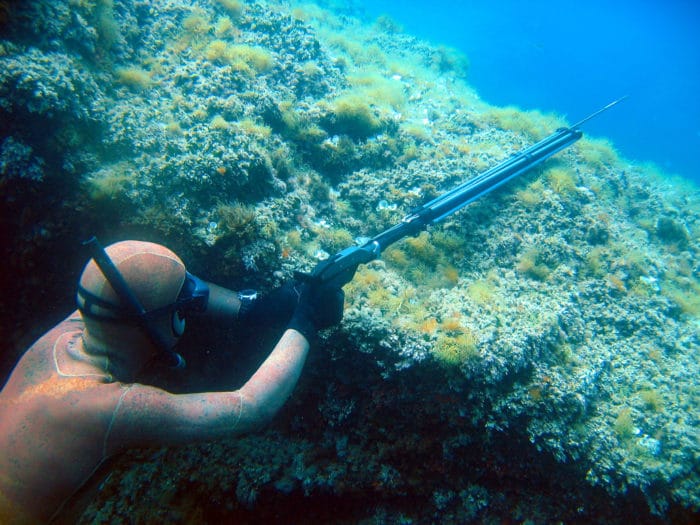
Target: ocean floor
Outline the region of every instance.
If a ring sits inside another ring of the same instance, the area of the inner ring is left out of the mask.
[[[391,246],[379,260],[361,268],[347,287],[343,326],[323,335],[290,402],[267,430],[235,440],[126,454],[96,494],[80,523],[301,523],[630,522],[693,522],[700,510],[700,188],[619,155],[607,140],[588,136],[550,160],[425,232]],[[76,249],[80,240],[97,233],[104,243],[134,237],[168,244],[200,277],[230,287],[269,290],[335,252],[391,227],[412,209],[570,123],[563,116],[487,105],[469,85],[467,57],[416,39],[385,17],[369,23],[310,4],[192,0],[58,0],[0,4],[0,187],[5,227],[2,326],[10,344],[3,351],[5,371],[46,322],[70,311],[74,283],[87,255]],[[188,377],[157,373],[153,380],[172,390],[232,389],[244,382],[279,334],[195,328],[181,348],[192,366]]]

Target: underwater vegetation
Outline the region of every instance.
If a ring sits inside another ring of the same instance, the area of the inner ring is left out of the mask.
[[[270,428],[235,441],[132,453],[119,463],[80,523],[265,521],[303,510],[310,521],[449,523],[504,521],[555,522],[693,519],[699,511],[698,440],[700,288],[700,195],[697,187],[671,178],[654,167],[622,159],[607,140],[588,136],[546,163],[425,232],[391,246],[347,285],[344,325],[323,335],[288,406]],[[136,236],[168,244],[203,278],[234,288],[271,289],[332,254],[394,225],[409,211],[567,124],[558,116],[488,105],[468,86],[468,60],[454,51],[422,42],[386,18],[368,22],[315,5],[283,2],[54,0],[16,3],[0,10],[0,177],[9,242],[3,248],[3,333],[29,332],[49,304],[72,308],[73,282],[56,285],[58,268],[68,282],[83,263],[74,241],[96,233],[110,239]],[[237,336],[212,332],[184,343],[189,362],[212,372],[215,349]],[[246,379],[247,366],[229,359],[206,386],[223,390]],[[4,362],[12,364],[29,335],[13,335]],[[178,376],[167,385],[184,392],[203,385]]]

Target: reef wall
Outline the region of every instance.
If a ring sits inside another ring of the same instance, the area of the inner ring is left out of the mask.
[[[290,402],[268,430],[236,440],[154,451],[136,451],[121,459],[82,518],[82,523],[155,522],[453,522],[501,520],[626,522],[691,521],[700,509],[698,356],[700,199],[697,187],[620,158],[608,142],[585,138],[532,173],[477,202],[432,230],[392,247],[346,286],[347,304],[342,327],[323,335]],[[431,46],[404,33],[388,18],[368,23],[311,5],[290,5],[286,2],[68,0],[1,4],[0,15],[0,150],[4,272],[2,278],[3,367],[6,374],[24,345],[70,308],[74,284],[85,258],[77,241],[98,233],[104,242],[134,237],[165,243],[179,253],[192,272],[229,287],[269,289],[334,252],[397,223],[406,212],[565,125],[560,117],[486,105],[466,83],[467,60],[452,50]],[[187,378],[160,372],[152,379],[176,391],[232,388],[243,382],[274,341],[274,333],[250,334],[234,329],[194,331],[182,344],[192,368]]]

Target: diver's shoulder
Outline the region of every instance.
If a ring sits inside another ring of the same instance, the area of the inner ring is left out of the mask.
[[[69,315],[42,335],[28,348],[27,352],[40,348],[40,347],[51,346],[64,334],[74,332],[81,332],[84,330],[85,326],[80,313],[76,310]]]

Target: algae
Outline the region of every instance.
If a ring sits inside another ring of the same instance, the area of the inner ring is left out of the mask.
[[[608,141],[587,137],[536,172],[480,200],[426,233],[394,245],[347,286],[344,326],[324,336],[297,392],[272,428],[241,440],[161,451],[121,464],[83,518],[83,522],[106,522],[127,518],[166,522],[170,511],[197,521],[206,510],[224,521],[253,514],[263,519],[277,503],[301,502],[316,510],[329,492],[357,513],[342,514],[349,521],[368,519],[458,522],[512,519],[512,508],[521,507],[522,519],[538,520],[540,510],[552,520],[624,522],[615,511],[618,505],[645,521],[700,509],[697,468],[698,286],[698,188],[674,183],[651,168],[622,160]],[[27,327],[46,306],[37,302],[44,285],[31,270],[55,250],[55,240],[80,238],[87,224],[114,237],[135,235],[169,244],[204,278],[233,287],[272,288],[331,253],[394,224],[408,211],[495,164],[564,124],[560,117],[487,105],[464,81],[465,59],[420,41],[384,19],[373,25],[316,6],[234,2],[153,3],[153,11],[137,13],[103,2],[106,23],[71,15],[72,1],[19,5],[22,15],[3,43],[0,73],[2,139],[28,145],[32,159],[3,149],[3,219],[13,241],[3,252],[13,278],[26,284],[4,295],[5,332]],[[513,489],[542,484],[565,498],[533,492],[531,501],[518,500]],[[35,130],[65,128],[61,136],[93,139],[52,142]],[[193,339],[191,361],[214,375]],[[215,334],[205,347],[229,346],[230,334]],[[371,494],[380,501],[375,514],[356,495]],[[182,392],[203,384],[171,379]],[[243,367],[227,361],[226,373],[244,375]],[[228,376],[206,388],[232,388]],[[41,166],[41,175],[21,177],[32,166]],[[230,506],[213,511],[211,501],[228,501]],[[547,513],[531,503],[546,499]],[[54,14],[47,22],[39,4]]]

